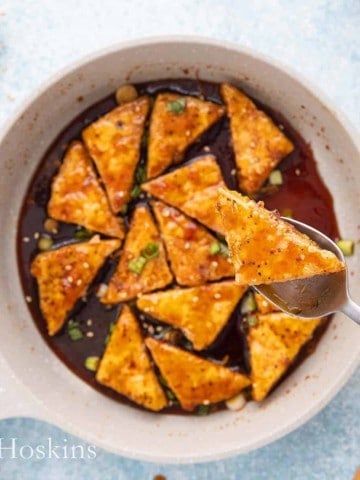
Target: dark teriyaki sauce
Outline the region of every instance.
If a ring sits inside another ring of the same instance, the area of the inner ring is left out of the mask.
[[[83,339],[72,341],[69,337],[66,326],[54,337],[48,337],[45,323],[39,308],[36,282],[30,273],[30,265],[37,252],[37,237],[45,232],[43,224],[47,217],[46,206],[49,199],[52,178],[57,172],[67,147],[72,140],[81,138],[81,132],[88,125],[117,105],[113,95],[100,101],[86,110],[62,131],[46,152],[29,185],[23,204],[18,226],[17,250],[19,267],[24,294],[36,326],[51,349],[73,372],[93,387],[116,400],[136,405],[110,389],[102,386],[96,382],[94,373],[84,367],[85,359],[90,356],[102,356],[111,325],[118,317],[122,305],[105,308],[94,293],[100,282],[106,283],[116,268],[117,259],[110,259],[98,274],[85,299],[78,302],[69,318],[76,319],[83,333]],[[331,196],[319,176],[311,148],[283,117],[255,100],[258,106],[267,112],[293,142],[295,146],[294,152],[284,159],[278,167],[282,171],[283,183],[279,189],[263,188],[257,198],[264,201],[267,208],[280,210],[290,209],[296,219],[312,225],[333,238],[339,237]],[[225,116],[206,132],[187,150],[183,163],[189,162],[195,157],[210,153],[216,156],[228,188],[237,189],[234,173],[235,166],[228,120]],[[211,348],[198,354],[207,358],[226,363],[228,367],[241,372],[249,372],[248,357],[242,316],[238,305],[233,313],[227,326]],[[218,84],[196,80],[162,80],[135,85],[140,95],[147,94],[153,97],[160,92],[169,91],[195,96],[218,103],[222,103]],[[77,226],[59,222],[58,233],[51,235],[56,246],[73,241]],[[150,325],[155,336],[161,336],[155,327],[163,325],[164,329],[169,327],[136,310],[135,302],[129,302],[139,319],[145,334]],[[325,328],[323,323],[309,345],[302,349],[295,364],[299,363],[314,348]],[[184,348],[192,347],[178,331],[177,343]],[[143,142],[140,163],[146,163],[146,142]],[[124,221],[128,224],[134,206],[135,201],[130,206]],[[182,411],[176,404],[164,411],[178,413]]]

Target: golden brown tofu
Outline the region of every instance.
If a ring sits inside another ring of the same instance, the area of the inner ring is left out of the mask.
[[[288,355],[288,349],[277,335],[271,329],[267,323],[259,323],[257,326],[251,327],[247,337],[250,357],[252,388],[252,396],[255,401],[260,401],[264,399],[276,383],[286,371],[290,364],[290,359]]]
[[[231,281],[218,282],[197,287],[181,289],[177,288],[161,292],[144,295],[138,299],[137,304],[139,309],[159,320],[180,329],[191,342],[196,350],[202,350],[211,345],[227,323],[233,311],[247,288],[246,286],[240,286]]]
[[[168,266],[162,240],[149,210],[145,205],[139,205],[135,209],[117,268],[109,283],[107,291],[101,299],[101,303],[112,304],[129,300],[135,297],[140,293],[149,292],[158,289],[163,288],[172,281],[172,275]],[[148,258],[142,264],[143,250],[155,248],[154,255],[149,255],[145,254]]]
[[[112,210],[117,214],[130,199],[130,194],[133,186],[135,170],[140,158],[141,141],[144,131],[144,127],[149,108],[149,97],[140,97],[132,102],[126,103],[117,107],[87,127],[82,133],[83,140],[95,164],[104,183]]]
[[[254,296],[258,312],[264,314],[278,311],[279,309],[273,304],[266,299],[260,294],[256,292],[254,292]]]
[[[300,350],[312,337],[314,332],[321,322],[321,319],[308,319],[310,320],[299,319],[282,312],[265,314],[258,314],[256,326],[249,327],[248,340],[251,369],[252,371],[251,376],[253,384],[253,396],[254,400],[259,401],[263,400],[277,382],[286,372],[295,359]]]
[[[189,96],[184,96],[174,93],[161,93],[156,98],[151,116],[150,125],[148,155],[147,174],[147,178],[152,178],[158,176],[171,165],[181,161],[187,148],[204,132],[220,118],[225,112],[225,108],[212,102],[208,102]]]
[[[145,342],[150,351],[155,362],[167,383],[176,396],[184,410],[192,411],[197,405],[216,403],[226,400],[233,397],[246,387],[250,385],[250,380],[244,375],[232,371],[225,367],[199,357],[193,354],[166,343],[148,337]]]
[[[274,313],[270,313],[266,315],[258,315],[259,321],[261,323],[267,323],[272,330],[282,341],[288,350],[288,354],[291,360],[295,359],[302,346],[311,339],[315,330],[321,324],[321,319],[317,318],[311,319],[299,319],[282,312],[278,312]]]
[[[216,209],[216,205],[218,193],[218,188],[225,186],[221,172],[216,160],[211,154],[200,158],[185,166],[142,185],[143,190],[171,205],[178,208],[188,215],[194,218],[216,232],[224,234],[223,225],[219,214]]]
[[[317,275],[327,274],[344,270],[345,266],[332,252],[322,249],[308,237],[297,230],[289,223],[281,219],[277,213],[266,210],[261,202],[257,203],[250,199],[236,192],[223,189],[220,189],[218,206],[224,223],[225,235],[230,251],[230,256],[235,268],[236,280],[239,284],[259,285],[310,277]]]
[[[176,209],[166,205],[161,202],[153,202],[152,205],[160,228],[172,269],[178,283],[184,286],[196,286],[212,280],[218,280],[225,277],[234,277],[234,269],[228,258],[226,258],[219,252],[212,254],[212,247],[219,244],[217,238],[209,233],[205,228],[196,223]]]
[[[257,192],[265,181],[270,173],[284,157],[293,151],[294,147],[292,143],[264,112],[258,109],[250,99],[239,90],[230,84],[221,84],[221,94],[223,99],[227,106],[227,110],[230,122],[233,150],[234,148],[239,188],[245,193],[251,195]]]
[[[40,307],[48,328],[49,335],[54,335],[61,329],[68,315],[79,299],[85,295],[89,286],[108,256],[120,246],[120,240],[101,240],[96,236],[88,242],[76,243],[64,246],[57,249],[40,253],[36,256],[31,265],[31,273],[37,280],[39,292]]]
[[[98,232],[110,236],[120,238],[124,238],[124,229],[122,219],[116,217],[112,213],[105,193],[100,185],[88,154],[81,142],[75,141],[69,147],[66,153],[58,174],[54,178],[51,188],[51,196],[48,205],[48,213],[51,218],[64,222],[74,223],[82,226],[92,231]]]
[[[129,399],[146,408],[157,412],[167,406],[167,399],[161,387],[153,370],[147,350],[145,346],[140,328],[136,319],[129,307],[125,305],[123,308],[105,351],[96,374],[97,381],[102,384],[129,398]]]

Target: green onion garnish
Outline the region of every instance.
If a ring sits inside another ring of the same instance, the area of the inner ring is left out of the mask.
[[[147,262],[147,260],[145,257],[141,256],[140,257],[133,259],[128,263],[128,269],[132,272],[137,274],[140,275],[144,267]]]
[[[136,184],[131,191],[130,195],[132,199],[137,199],[139,196],[141,192],[141,189],[139,185],[137,184]]]
[[[176,114],[180,114],[184,112],[186,108],[186,99],[185,97],[181,97],[176,100],[172,102],[168,102],[167,106],[167,110],[172,112]]]
[[[219,243],[217,242],[213,242],[215,243],[212,243],[210,247],[210,251],[211,255],[215,255],[219,253],[220,253],[221,248]]]
[[[269,183],[272,185],[282,185],[283,183],[283,179],[282,174],[280,170],[275,170],[271,172],[269,176]]]
[[[144,167],[143,166],[139,166],[136,171],[135,177],[138,184],[140,184],[146,181],[146,171]]]
[[[354,252],[355,244],[352,240],[341,239],[336,242],[336,243],[344,255],[345,256],[352,256]]]
[[[251,326],[256,326],[258,323],[258,319],[257,315],[251,314],[253,315],[248,315],[247,320],[248,325]]]
[[[230,258],[228,257],[230,256],[228,246],[226,244],[220,243],[220,253],[219,251],[220,255],[221,255],[226,258]]]
[[[202,404],[197,407],[196,412],[198,415],[203,416],[208,415],[211,411],[211,407],[210,405],[206,405]]]
[[[93,232],[85,228],[82,227],[75,231],[74,236],[75,239],[82,240],[91,238],[93,234]]]
[[[241,304],[241,313],[244,314],[250,313],[255,311],[257,308],[257,307],[254,296],[252,292],[249,292],[245,297]]]
[[[39,250],[43,251],[47,251],[48,250],[52,247],[53,243],[53,241],[51,237],[47,236],[41,236],[38,241],[37,245]]]
[[[71,319],[68,321],[67,328],[67,332],[69,336],[72,341],[76,341],[81,339],[83,338],[83,334],[79,326],[79,324],[78,322]]]
[[[158,256],[159,254],[159,246],[157,243],[153,242],[149,242],[141,251],[141,256],[142,256],[147,260],[149,260]]]
[[[97,370],[100,358],[97,356],[90,356],[86,358],[84,364],[85,368],[90,371],[95,371]]]
[[[126,215],[128,212],[128,204],[124,204],[121,208],[120,211],[121,215]]]

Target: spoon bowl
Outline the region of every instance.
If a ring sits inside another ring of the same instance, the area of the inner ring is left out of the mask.
[[[347,268],[339,272],[330,274],[318,275],[312,277],[283,282],[278,282],[267,285],[263,284],[253,288],[283,311],[300,318],[312,318],[325,316],[338,311],[342,311],[354,321],[360,324],[360,307],[349,297]],[[313,240],[321,247],[332,252],[342,261],[346,264],[343,254],[339,247],[328,237],[316,229],[299,221],[283,217],[284,220],[293,225],[301,232],[305,234]]]

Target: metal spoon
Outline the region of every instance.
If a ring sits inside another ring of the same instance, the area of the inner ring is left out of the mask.
[[[309,278],[290,281],[273,283],[268,285],[264,284],[252,287],[283,311],[297,317],[306,318],[312,318],[325,316],[338,311],[341,311],[357,323],[360,324],[360,306],[350,298],[348,288],[347,269],[338,273],[323,275],[319,275]],[[333,252],[340,260],[344,261],[344,257],[342,252],[338,246],[334,242],[321,232],[301,222],[288,218],[282,219],[292,224],[301,232],[307,235],[321,247]]]

